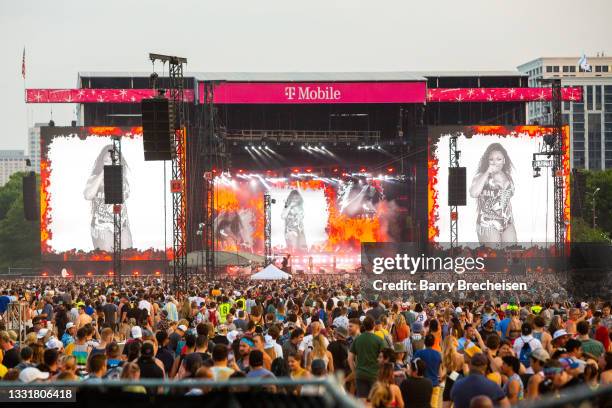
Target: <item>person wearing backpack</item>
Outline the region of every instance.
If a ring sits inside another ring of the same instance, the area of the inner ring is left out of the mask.
[[[531,364],[530,365],[530,360],[531,354],[534,350],[543,348],[541,342],[537,339],[533,337],[532,332],[532,328],[531,324],[524,322],[521,327],[521,336],[515,340],[513,348],[520,362],[525,368],[529,369]]]

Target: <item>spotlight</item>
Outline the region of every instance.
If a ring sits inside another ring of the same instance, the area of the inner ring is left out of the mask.
[[[253,187],[255,187],[257,185],[257,181],[253,179],[250,182],[250,186]]]
[[[249,149],[249,146],[245,146],[244,149],[247,150]]]
[[[301,150],[305,150],[306,149],[305,146],[302,145],[301,148]]]
[[[259,146],[259,150],[262,150],[264,148],[261,146]]]
[[[391,173],[395,170],[391,167],[389,167],[388,169],[387,167],[387,172]]]

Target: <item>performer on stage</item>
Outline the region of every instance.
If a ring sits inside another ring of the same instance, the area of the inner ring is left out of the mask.
[[[101,250],[109,252],[113,250],[114,221],[113,220],[113,204],[105,204],[104,191],[104,166],[112,164],[111,152],[113,149],[113,145],[106,145],[101,150],[95,162],[90,176],[87,181],[84,192],[84,199],[91,201],[91,232],[92,242],[95,250]],[[122,222],[121,233],[121,237],[122,249],[133,248],[132,236],[128,218],[126,201],[129,196],[129,185],[128,176],[129,168],[123,156],[121,154],[119,160],[123,168],[123,196],[124,202],[121,206],[121,218]]]
[[[517,237],[510,200],[516,188],[511,175],[513,166],[506,150],[500,143],[493,143],[488,146],[480,160],[478,171],[474,177],[469,191],[470,196],[478,200],[476,227],[479,241],[482,245],[498,243],[516,243]]]

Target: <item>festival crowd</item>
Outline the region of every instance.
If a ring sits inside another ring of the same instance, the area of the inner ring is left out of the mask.
[[[133,380],[134,384],[123,388],[124,392],[150,394],[168,392],[165,388],[142,387],[137,381],[142,378],[163,379],[206,379],[219,382],[235,378],[279,378],[306,379],[338,374],[345,390],[372,407],[476,407],[505,406],[546,396],[565,396],[570,388],[583,384],[593,389],[612,383],[611,304],[602,300],[589,303],[522,302],[518,299],[443,301],[432,303],[386,299],[374,301],[363,298],[357,282],[341,278],[319,277],[266,282],[230,279],[213,282],[194,277],[184,293],[172,291],[168,282],[156,278],[126,279],[119,285],[103,279],[0,280],[0,378],[5,381],[38,382],[79,381],[100,382],[104,379]],[[270,386],[267,391],[300,395],[320,395],[324,391],[316,385]],[[10,313],[20,313],[26,328],[21,334],[9,329]],[[210,387],[186,387],[179,391],[189,395],[201,395],[210,391]]]

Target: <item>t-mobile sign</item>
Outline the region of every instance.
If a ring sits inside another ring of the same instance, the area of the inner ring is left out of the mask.
[[[426,87],[425,82],[339,82],[323,83],[319,82],[307,83],[291,83],[220,83],[215,86],[214,95],[214,103],[223,104],[316,104],[337,103],[342,104],[353,103],[425,103]],[[200,103],[204,101],[204,85],[200,82]]]

